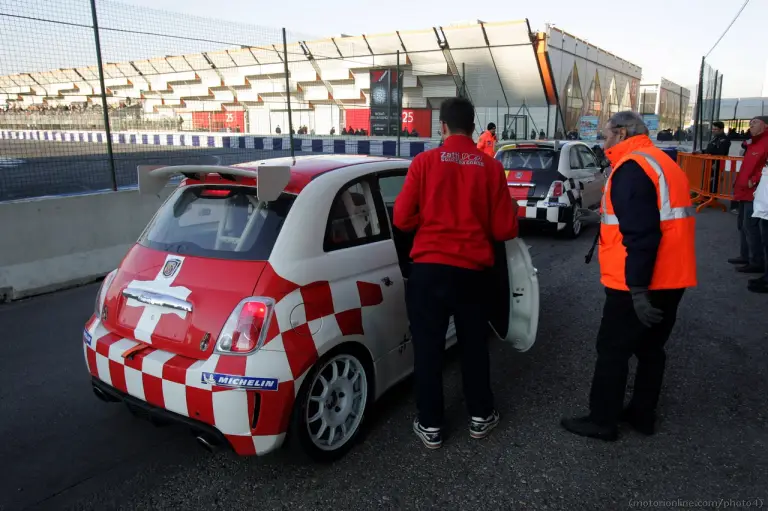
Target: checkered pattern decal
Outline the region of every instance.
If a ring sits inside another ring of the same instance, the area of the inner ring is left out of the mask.
[[[581,192],[584,188],[584,183],[580,181],[572,179],[563,180],[563,194],[554,200],[518,200],[518,217],[525,219],[533,219],[557,224],[557,229],[560,230],[564,228],[569,214],[569,207],[579,201],[581,197]],[[553,205],[556,201],[557,205]]]
[[[213,426],[222,432],[239,455],[260,455],[274,450],[282,444],[296,395],[306,374],[318,358],[330,348],[329,343],[343,335],[364,334],[366,313],[384,301],[380,284],[350,280],[332,283],[322,281],[299,286],[276,275],[270,264],[264,272],[273,284],[276,305],[264,347],[252,355],[242,356],[212,354],[207,360],[198,360],[161,350],[132,339],[122,338],[107,331],[98,318],[93,317],[86,326],[84,338],[84,353],[88,369],[93,376],[121,391],[156,406]],[[202,372],[218,373],[253,378],[275,378],[279,382],[276,390],[245,390],[202,383]],[[261,397],[258,417],[253,417],[257,392]],[[124,355],[140,345],[144,348],[129,355]]]

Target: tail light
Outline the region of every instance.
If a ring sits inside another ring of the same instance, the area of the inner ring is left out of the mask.
[[[261,297],[250,297],[241,301],[233,311],[227,320],[219,336],[216,346],[216,352],[227,354],[248,354],[258,349],[264,344],[274,308],[274,302],[271,298]]]
[[[559,197],[563,195],[563,183],[560,181],[555,181],[552,185],[551,191],[550,193],[550,197]]]
[[[94,313],[97,318],[101,318],[105,300],[107,292],[112,284],[117,273],[117,268],[111,272],[104,278],[97,294],[95,304]]]

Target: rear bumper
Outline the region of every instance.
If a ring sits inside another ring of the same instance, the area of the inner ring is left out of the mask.
[[[154,422],[170,422],[181,423],[202,434],[208,443],[220,443],[222,438],[238,455],[261,455],[282,447],[294,402],[294,382],[270,368],[279,367],[274,361],[285,357],[284,353],[266,350],[238,359],[216,354],[205,360],[193,360],[148,346],[134,355],[129,351],[141,343],[109,333],[95,317],[86,324],[83,342],[84,356],[87,369],[92,377],[94,393],[102,399],[123,402],[135,413]],[[251,385],[273,376],[277,383],[271,389],[257,388]],[[215,380],[210,379],[217,375],[237,379],[237,383]]]
[[[568,217],[571,213],[571,204],[564,202],[549,202],[542,200],[537,201],[533,200],[518,200],[518,221],[528,223],[540,225],[550,225],[555,227],[558,231],[564,228]]]
[[[233,449],[232,445],[221,431],[210,425],[150,404],[121,391],[92,376],[91,380],[93,389],[96,396],[105,401],[120,402],[124,403],[134,415],[147,420],[156,425],[177,424],[188,427],[195,436],[203,436],[210,444],[218,446],[223,446]]]

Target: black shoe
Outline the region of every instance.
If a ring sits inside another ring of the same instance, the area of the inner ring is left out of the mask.
[[[419,422],[418,418],[415,418],[413,424],[413,429],[416,434],[424,444],[427,447],[431,449],[439,449],[442,445],[442,438],[441,429],[432,427],[427,428],[422,426]]]
[[[737,258],[729,258],[727,262],[734,265],[746,265],[750,262],[740,257],[735,257]]]
[[[566,418],[561,419],[561,425],[568,431],[577,435],[608,441],[616,441],[618,438],[618,429],[616,425],[610,426],[601,425],[593,421],[588,415],[584,417]]]
[[[649,436],[655,434],[655,426],[656,418],[654,414],[643,416],[636,413],[630,408],[626,408],[621,412],[620,420],[627,423],[635,430],[645,435]]]
[[[750,280],[748,286],[748,290],[752,292],[759,293],[768,293],[768,282],[767,282],[761,278],[759,279]]]
[[[761,266],[753,265],[748,265],[737,268],[736,269],[737,272],[746,273],[763,273],[765,272],[765,268]]]

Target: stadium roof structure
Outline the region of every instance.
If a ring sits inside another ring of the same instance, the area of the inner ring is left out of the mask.
[[[527,20],[487,23],[481,22],[411,31],[399,31],[383,34],[335,37],[322,40],[302,41],[287,45],[288,85],[286,81],[284,48],[280,45],[253,47],[235,47],[223,50],[104,64],[105,87],[111,104],[127,97],[151,101],[155,108],[165,107],[199,109],[199,102],[215,103],[217,107],[254,106],[270,102],[278,108],[288,90],[298,109],[314,104],[335,104],[341,108],[369,103],[370,83],[367,70],[396,67],[400,51],[400,63],[404,71],[403,102],[414,107],[436,107],[442,99],[454,96],[463,85],[477,107],[526,105],[546,106],[548,102],[536,49],[537,39]],[[34,102],[73,102],[97,99],[101,92],[96,65],[0,76],[0,103],[27,102],[34,96]]]

